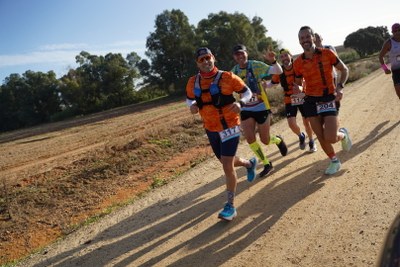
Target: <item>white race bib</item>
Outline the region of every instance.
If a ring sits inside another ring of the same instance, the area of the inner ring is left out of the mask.
[[[323,112],[337,111],[336,109],[336,105],[334,99],[333,101],[327,102],[320,102],[316,103],[317,111],[318,114],[325,113]]]
[[[240,128],[237,124],[237,126],[232,127],[219,132],[220,137],[222,142],[224,142],[232,138],[234,138],[240,136]]]
[[[304,99],[305,95],[304,93],[300,93],[298,94],[294,94],[290,96],[291,100],[291,104],[292,106],[301,105],[304,103]]]

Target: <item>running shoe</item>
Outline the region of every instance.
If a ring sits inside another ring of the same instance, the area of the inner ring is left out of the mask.
[[[226,203],[222,211],[219,213],[218,218],[228,221],[232,221],[237,215],[237,213],[236,209],[232,204],[228,203]]]
[[[346,151],[350,151],[350,150],[352,146],[352,142],[350,137],[349,134],[348,130],[345,128],[341,128],[340,127],[339,132],[343,133],[345,137],[341,140],[342,148],[342,149]]]
[[[278,135],[275,137],[277,137],[282,140],[281,141],[278,145],[277,143],[277,145],[279,149],[282,156],[286,156],[288,152],[288,149],[282,137]]]
[[[317,147],[314,140],[312,138],[309,142],[309,148],[308,152],[311,153],[315,152],[317,151]]]
[[[263,171],[260,172],[259,176],[260,178],[265,176],[273,169],[272,162],[271,162],[268,164],[264,165],[264,167]]]
[[[328,168],[325,170],[325,174],[330,175],[337,173],[340,169],[341,168],[341,164],[339,160],[337,159],[338,160],[330,161]]]
[[[251,182],[255,179],[256,175],[255,168],[256,170],[257,163],[257,159],[254,157],[249,160],[252,165],[250,166],[252,167],[247,168],[247,179],[250,183]]]
[[[306,146],[305,139],[305,134],[302,132],[299,136],[299,146],[301,150],[304,150]]]

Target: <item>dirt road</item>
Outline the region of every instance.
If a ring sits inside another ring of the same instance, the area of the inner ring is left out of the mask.
[[[349,129],[354,145],[350,152],[342,151],[339,142],[335,147],[342,162],[342,170],[336,175],[327,177],[323,173],[329,162],[321,150],[311,155],[298,150],[297,137],[287,128],[285,120],[273,125],[271,132],[284,135],[289,146],[289,154],[282,158],[276,147],[268,147],[268,154],[274,164],[274,172],[266,178],[256,180],[252,183],[246,182],[244,169],[238,169],[239,179],[237,199],[238,217],[229,223],[219,221],[216,216],[225,201],[224,178],[219,164],[215,159],[204,162],[165,186],[159,188],[127,207],[77,231],[43,251],[22,262],[21,266],[231,266],[375,266],[388,228],[400,208],[400,103],[395,94],[390,76],[385,76],[380,70],[359,81],[346,87],[340,115],[340,124]],[[239,154],[248,158],[252,155],[246,144],[242,143]]]

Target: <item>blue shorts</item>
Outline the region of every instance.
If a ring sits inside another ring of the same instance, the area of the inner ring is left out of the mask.
[[[221,142],[221,140],[220,136],[218,132],[213,132],[206,130],[206,133],[208,137],[209,141],[209,142],[216,157],[219,159],[223,156],[235,156],[239,144],[240,138],[240,136],[235,137],[228,140],[224,142]]]

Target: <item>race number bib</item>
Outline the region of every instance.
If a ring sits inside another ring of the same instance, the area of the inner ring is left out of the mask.
[[[224,142],[232,138],[234,138],[240,136],[240,128],[237,124],[237,126],[232,127],[219,132],[220,137],[222,142]]]
[[[331,101],[329,102],[322,102],[316,103],[317,110],[317,114],[320,114],[326,112],[337,111],[335,101]]]
[[[248,104],[253,104],[259,102],[259,99],[257,94],[255,93],[254,92],[251,98],[247,103]]]
[[[304,93],[300,93],[298,94],[294,94],[290,96],[291,100],[291,104],[292,106],[301,105],[304,103],[304,99],[305,95]]]

